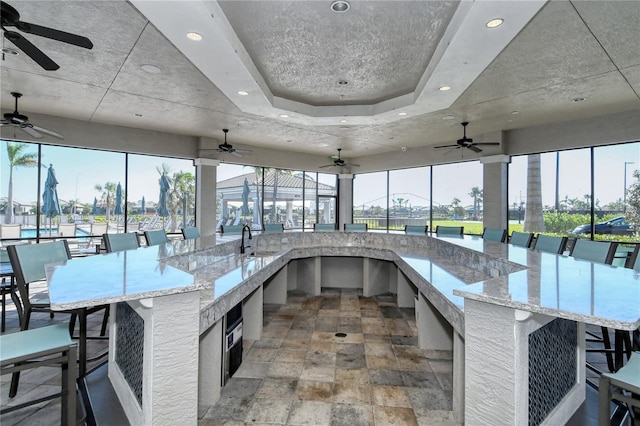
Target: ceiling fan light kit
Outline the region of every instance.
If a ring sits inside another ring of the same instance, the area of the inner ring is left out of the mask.
[[[501,144],[498,142],[483,142],[479,143],[477,142],[473,142],[473,139],[466,136],[466,128],[470,122],[462,122],[461,124],[463,127],[463,138],[457,140],[456,144],[435,146],[434,148],[448,148],[455,149],[466,148],[476,153],[479,153],[483,151],[480,147],[479,149],[478,146],[496,146]]]
[[[11,92],[11,94],[15,99],[15,108],[14,112],[4,114],[4,119],[0,122],[0,126],[13,125],[11,126],[17,127],[33,137],[39,139],[43,137],[42,133],[44,133],[61,139],[65,139],[62,134],[31,124],[27,116],[22,114],[18,110],[18,100],[23,94],[16,92]]]
[[[18,11],[10,5],[4,2],[0,2],[0,16],[1,26],[4,33],[4,37],[37,63],[45,70],[52,71],[59,69],[59,65],[19,33],[14,31],[7,30],[6,27],[13,27],[22,32],[70,44],[88,49],[93,49],[93,44],[88,38],[70,33],[26,22],[20,20],[20,15]]]

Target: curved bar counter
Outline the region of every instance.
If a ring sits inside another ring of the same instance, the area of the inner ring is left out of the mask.
[[[537,424],[545,422],[559,423],[569,418],[584,399],[584,323],[632,331],[640,325],[640,280],[636,271],[587,262],[466,236],[455,238],[391,234],[338,232],[265,234],[255,236],[247,255],[240,255],[238,241],[215,245],[215,237],[176,241],[165,245],[76,259],[49,268],[48,279],[52,307],[61,309],[117,302],[111,326],[109,376],[132,423],[139,424],[197,423],[198,409],[205,410],[219,398],[224,313],[241,302],[246,306],[244,338],[259,339],[262,331],[262,303],[286,303],[286,291],[295,289],[319,295],[326,277],[335,277],[336,270],[358,282],[365,297],[389,292],[396,293],[399,307],[416,307],[420,348],[454,350],[454,413],[468,424]],[[137,335],[142,335],[140,354],[132,358],[129,353]],[[163,403],[174,396],[179,388],[181,404]],[[128,375],[121,370],[128,370],[135,363],[140,371]],[[560,363],[548,353],[560,354]],[[554,392],[542,391],[552,385]]]

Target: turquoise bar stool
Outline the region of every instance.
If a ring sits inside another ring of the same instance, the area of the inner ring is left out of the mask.
[[[186,239],[196,239],[200,237],[200,234],[197,228],[193,226],[189,226],[187,227],[183,227],[182,230],[183,238]]]
[[[169,242],[168,237],[164,229],[158,229],[160,230],[144,231],[144,235],[146,242],[147,246],[152,246],[167,243]]]
[[[533,249],[539,251],[548,253],[561,254],[563,253],[566,247],[567,241],[567,237],[560,237],[538,234]]]
[[[237,234],[241,234],[243,229],[244,225],[230,225],[226,226],[221,224],[220,229],[220,233],[223,234],[230,234],[232,235]]]
[[[107,233],[103,235],[103,239],[105,242],[106,247],[106,251],[110,253],[115,252],[127,250],[136,249],[139,247],[139,241],[137,233],[133,233],[111,234]]]
[[[54,364],[61,364],[62,371],[61,392],[19,404],[0,410],[0,414],[3,414],[56,398],[61,396],[61,425],[76,425],[76,406],[77,402],[76,389],[76,381],[78,377],[77,362],[77,343],[72,340],[69,333],[69,324],[63,323],[54,325],[30,330],[21,331],[0,336],[0,375],[15,374],[21,371]]]
[[[284,224],[280,223],[276,223],[278,224],[264,224],[264,228],[263,232],[266,233],[283,233],[284,231]]]
[[[427,233],[428,229],[428,225],[405,225],[404,232],[409,235],[423,235],[423,236]]]
[[[443,226],[440,225],[436,226],[436,235],[439,236],[462,236],[464,230],[464,226]]]
[[[615,373],[603,373],[600,378],[599,385],[599,426],[610,425],[610,401],[614,400],[626,404],[631,407],[635,407],[638,412],[640,412],[640,399],[634,397],[634,395],[640,395],[640,352],[633,352],[628,362]]]
[[[344,227],[344,231],[347,232],[367,232],[368,230],[368,225],[365,223],[354,223],[346,224],[345,222]]]
[[[334,232],[336,231],[336,227],[335,223],[323,224],[315,223],[314,226],[314,232]]]
[[[501,242],[504,243],[507,238],[507,229],[484,228],[482,236],[483,239],[489,241]]]
[[[533,239],[533,233],[527,233],[523,232],[513,231],[509,240],[509,243],[513,245],[528,248],[530,247]]]
[[[577,239],[570,254],[573,258],[611,265],[616,250],[617,243],[606,241],[595,241],[583,239]]]

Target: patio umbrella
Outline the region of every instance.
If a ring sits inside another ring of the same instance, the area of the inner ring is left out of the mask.
[[[250,188],[249,185],[248,180],[246,177],[244,180],[242,196],[242,202],[243,200],[242,209],[242,215],[245,216],[250,214],[249,208],[248,205],[248,200],[250,192]]]
[[[119,215],[123,214],[122,205],[122,188],[120,183],[119,182],[116,188],[116,192],[115,205],[114,214]]]
[[[58,184],[52,164],[51,163],[47,174],[47,178],[45,182],[45,187],[43,195],[43,202],[42,213],[49,218],[49,237],[52,233],[52,218],[61,214],[61,208],[59,202],[56,188]]]
[[[141,209],[142,215],[144,215],[146,211],[145,201],[145,197],[143,196],[141,200]]]
[[[159,181],[160,189],[159,196],[159,200],[157,210],[158,215],[163,218],[163,229],[164,227],[164,218],[170,215],[168,210],[167,201],[167,194],[170,188],[169,182],[167,177],[165,173],[163,173]]]

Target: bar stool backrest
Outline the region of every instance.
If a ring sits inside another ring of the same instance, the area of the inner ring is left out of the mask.
[[[367,223],[348,223],[350,224],[345,223],[344,226],[344,231],[347,232],[367,232],[368,228],[368,227]]]
[[[538,251],[557,254],[561,254],[563,253],[567,243],[567,237],[560,237],[538,234],[535,244],[533,248]]]
[[[518,246],[528,248],[530,248],[533,237],[533,233],[527,233],[523,232],[513,231],[510,238],[509,243]]]
[[[157,245],[169,242],[166,232],[163,228],[158,230],[144,231],[144,234],[147,246]]]
[[[577,239],[570,254],[575,258],[600,263],[611,264],[616,250],[617,244],[609,241],[595,241],[583,239]]]
[[[427,233],[428,229],[428,225],[405,225],[405,229],[404,230],[405,234],[416,235],[424,235]]]
[[[57,241],[53,242],[40,244],[28,244],[7,246],[10,261],[20,288],[21,283],[25,284],[46,279],[45,265],[53,263],[64,262],[70,259],[71,255],[66,241]]]
[[[192,226],[188,226],[183,228],[182,227],[182,232],[184,240],[185,239],[195,239],[200,237],[200,234],[197,228],[197,227]]]
[[[437,225],[436,228],[436,233],[438,236],[441,235],[460,235],[460,237],[463,233],[464,227],[460,226],[445,226]]]
[[[507,237],[507,229],[484,228],[484,231],[482,237],[483,239],[488,241],[505,242]]]
[[[264,233],[283,233],[284,231],[284,224],[282,223],[277,223],[275,224],[264,224]]]
[[[111,234],[105,233],[103,236],[106,246],[106,251],[110,253],[113,252],[117,252],[126,250],[137,249],[139,246],[138,234],[134,233]]]
[[[335,223],[322,224],[316,223],[314,225],[314,232],[332,232],[336,231],[336,227]]]

